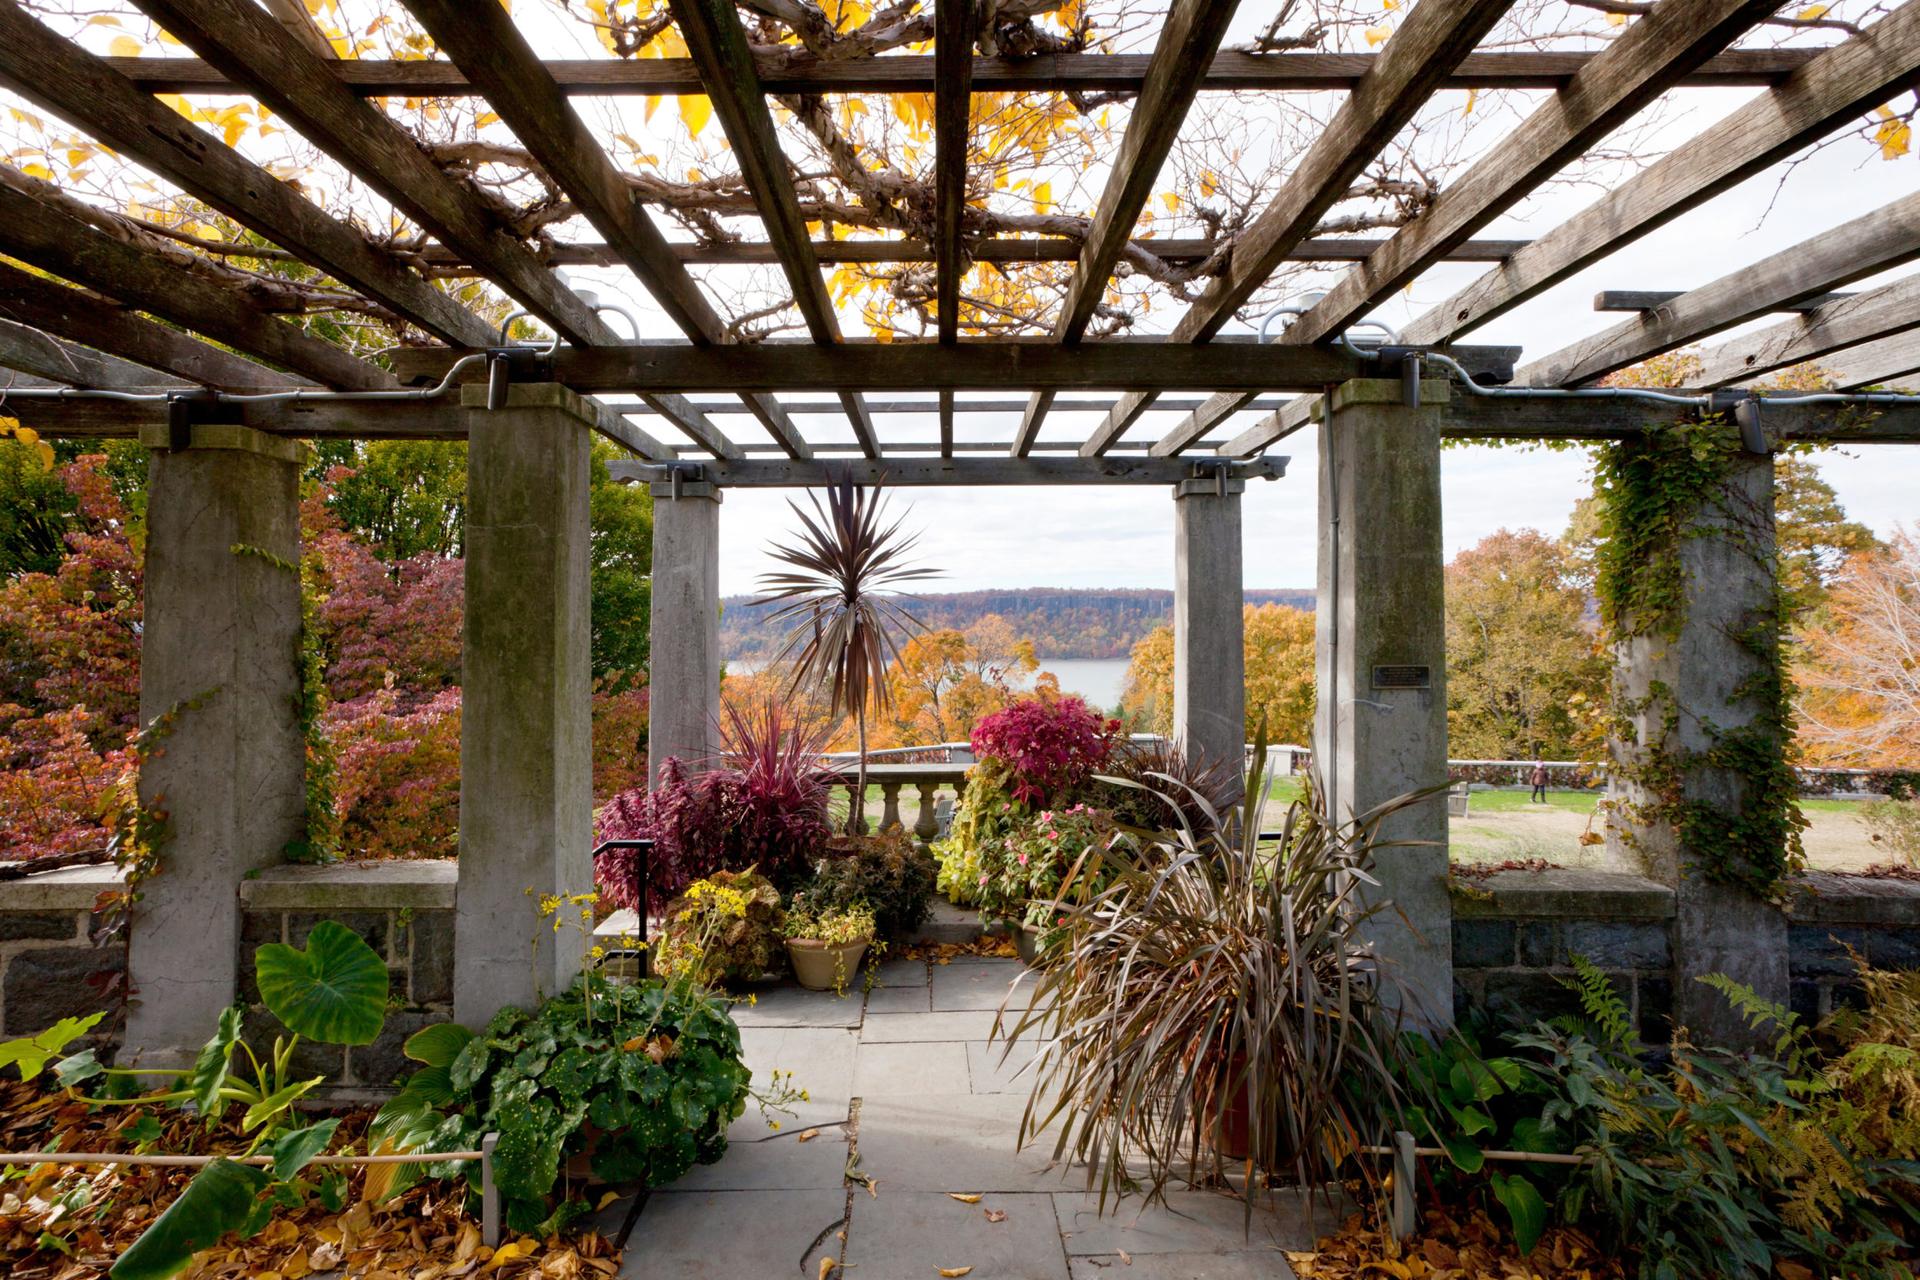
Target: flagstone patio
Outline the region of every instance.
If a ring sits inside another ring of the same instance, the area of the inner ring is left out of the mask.
[[[837,1259],[851,1280],[925,1280],[947,1269],[970,1267],[969,1280],[1248,1280],[1292,1277],[1281,1250],[1310,1248],[1314,1232],[1332,1226],[1332,1211],[1284,1200],[1260,1208],[1248,1231],[1238,1197],[1210,1190],[1178,1190],[1167,1207],[1143,1210],[1137,1198],[1101,1216],[1082,1169],[1050,1166],[1051,1137],[1020,1151],[1015,1140],[1028,1092],[1024,1048],[1006,1063],[990,1036],[1001,1001],[1020,1007],[1033,977],[1015,960],[957,958],[946,964],[890,959],[879,966],[873,990],[840,998],[784,985],[761,989],[754,1004],[737,1006],[747,1060],[763,1084],[772,1070],[790,1071],[812,1098],[774,1132],[754,1108],[736,1123],[727,1155],[652,1196],[631,1236],[621,1275],[692,1280],[791,1276],[819,1280],[823,1258]],[[623,1201],[606,1209],[604,1230],[615,1230],[627,1207]],[[955,1200],[951,1194],[980,1195],[977,1204]]]

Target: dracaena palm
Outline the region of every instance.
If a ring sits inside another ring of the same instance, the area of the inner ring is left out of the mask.
[[[828,691],[833,712],[854,717],[859,751],[856,796],[864,796],[867,776],[867,718],[869,710],[885,711],[890,697],[886,671],[897,657],[900,636],[923,625],[902,604],[898,591],[904,584],[937,576],[935,571],[905,563],[918,535],[904,530],[902,518],[889,521],[882,490],[841,479],[828,485],[824,500],[810,492],[811,513],[796,502],[789,503],[803,528],[794,543],[773,545],[769,553],[786,567],[762,576],[761,588],[771,600],[782,602],[770,619],[790,629],[775,661],[792,663],[791,689],[812,685]],[[857,826],[861,805],[849,805],[849,832]]]

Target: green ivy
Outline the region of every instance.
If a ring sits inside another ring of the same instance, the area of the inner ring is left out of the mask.
[[[1758,661],[1757,673],[1733,690],[1728,704],[1753,704],[1757,714],[1741,728],[1722,728],[1707,708],[1683,707],[1674,690],[1656,681],[1641,700],[1627,700],[1616,690],[1613,710],[1616,739],[1631,741],[1633,716],[1657,711],[1661,727],[1634,760],[1613,759],[1616,773],[1638,784],[1649,799],[1634,806],[1636,819],[1667,824],[1708,877],[1768,897],[1778,896],[1784,879],[1805,864],[1801,835],[1807,824],[1799,807],[1792,758],[1794,734],[1784,649],[1789,620],[1772,539],[1731,502],[1726,480],[1743,450],[1738,428],[1717,415],[1698,421],[1656,430],[1602,448],[1595,462],[1600,534],[1596,556],[1596,592],[1602,619],[1615,641],[1640,637],[1676,641],[1684,626],[1691,587],[1681,554],[1690,539],[1709,537],[1728,540],[1763,564],[1775,584],[1773,606],[1733,636]],[[1740,808],[1686,796],[1685,778],[1698,769],[1724,770],[1743,780]],[[1698,721],[1711,744],[1702,751],[1682,751],[1673,745],[1683,713]],[[1701,520],[1704,512],[1716,512],[1721,519]]]

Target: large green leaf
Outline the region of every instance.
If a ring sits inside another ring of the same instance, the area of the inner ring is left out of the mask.
[[[330,1118],[300,1129],[290,1131],[279,1136],[274,1143],[272,1149],[274,1178],[283,1181],[293,1178],[315,1157],[322,1153],[331,1140],[340,1120]]]
[[[423,1063],[430,1067],[447,1068],[473,1038],[473,1033],[459,1024],[450,1022],[428,1026],[410,1036],[403,1046],[403,1052],[409,1059]]]
[[[306,1094],[324,1082],[324,1077],[315,1077],[288,1085],[261,1099],[249,1107],[242,1120],[242,1131],[249,1133],[276,1120]]]
[[[1530,1253],[1539,1240],[1547,1225],[1548,1211],[1546,1203],[1528,1179],[1521,1175],[1492,1174],[1491,1183],[1495,1195],[1508,1214],[1517,1248],[1523,1256]]]
[[[196,1253],[215,1244],[226,1232],[238,1230],[246,1223],[253,1205],[270,1180],[264,1171],[219,1158],[203,1168],[180,1195],[110,1269],[112,1280],[169,1280],[190,1265]]]
[[[209,1128],[217,1125],[225,1106],[219,1095],[228,1078],[233,1051],[241,1036],[244,1013],[243,1007],[237,1004],[224,1009],[220,1017],[216,1034],[201,1050],[187,1085],[191,1092],[193,1103]]]
[[[291,1030],[307,1038],[329,1044],[361,1045],[371,1043],[382,1029],[390,980],[384,961],[363,939],[336,921],[323,921],[310,932],[305,951],[280,943],[261,945],[256,954],[256,976],[263,1003]]]
[[[81,1036],[105,1016],[104,1011],[81,1018],[65,1018],[36,1035],[0,1043],[0,1067],[12,1064],[17,1065],[22,1081],[33,1081],[49,1060],[60,1055],[71,1041]]]

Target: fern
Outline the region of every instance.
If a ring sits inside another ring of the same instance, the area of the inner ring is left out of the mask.
[[[1587,1017],[1609,1047],[1630,1048],[1635,1040],[1630,1011],[1608,977],[1584,957],[1576,955],[1572,959],[1575,974],[1573,978],[1561,978],[1562,983],[1575,992]]]
[[[1751,988],[1722,974],[1707,974],[1696,979],[1721,994],[1756,1033],[1777,1027],[1779,1033],[1773,1045],[1773,1051],[1796,1075],[1800,1074],[1810,1051],[1800,1019],[1785,1006],[1765,999]]]

